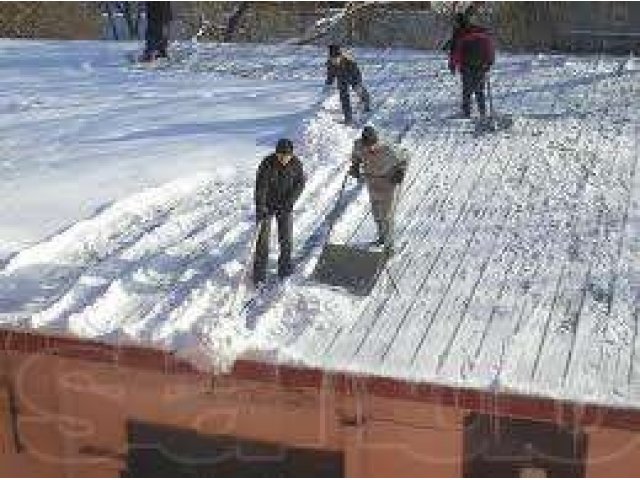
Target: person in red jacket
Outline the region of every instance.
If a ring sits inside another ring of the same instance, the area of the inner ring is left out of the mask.
[[[471,114],[471,95],[475,95],[480,116],[484,117],[486,113],[485,86],[486,76],[494,62],[495,56],[493,41],[488,31],[484,28],[472,24],[464,13],[459,13],[456,17],[456,28],[450,41],[449,68],[452,73],[460,72],[462,80],[462,112],[464,117],[469,118]]]

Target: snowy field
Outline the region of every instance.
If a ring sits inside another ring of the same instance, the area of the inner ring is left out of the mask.
[[[131,342],[162,347],[225,369],[239,356],[416,380],[640,407],[640,337],[637,330],[640,276],[640,182],[637,170],[640,135],[640,71],[636,59],[553,56],[500,56],[491,81],[497,109],[515,116],[512,130],[478,136],[470,123],[450,117],[458,110],[458,79],[449,75],[443,55],[399,50],[357,50],[375,104],[372,122],[393,139],[403,132],[402,146],[413,156],[397,212],[397,253],[367,299],[311,283],[308,278],[319,253],[326,215],[334,203],[356,129],[339,124],[337,95],[322,96],[324,49],[277,46],[202,46],[174,67],[152,70],[127,66],[122,57],[133,46],[104,43],[39,43],[0,41],[0,120],[2,127],[0,242],[0,319],[6,325],[66,333],[109,342]],[[295,256],[301,259],[301,269],[285,286],[239,314],[237,293],[253,233],[253,184],[256,165],[280,136],[292,136],[307,173],[307,187],[295,208]],[[374,238],[365,192],[354,180],[348,184],[345,205],[332,241],[356,243]],[[401,291],[391,289],[390,274]]]

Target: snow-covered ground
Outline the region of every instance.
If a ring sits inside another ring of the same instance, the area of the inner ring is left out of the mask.
[[[167,348],[224,368],[240,355],[348,371],[610,403],[640,405],[640,338],[637,327],[639,271],[640,187],[637,173],[640,99],[638,67],[633,59],[554,56],[502,56],[494,70],[492,86],[497,110],[514,114],[514,128],[494,134],[476,135],[471,123],[450,118],[458,109],[459,80],[448,73],[443,55],[399,50],[357,50],[375,105],[372,121],[391,139],[408,128],[401,144],[413,157],[397,213],[397,254],[388,267],[402,293],[397,295],[385,273],[368,299],[314,284],[308,278],[318,254],[327,213],[333,205],[356,130],[337,123],[337,96],[322,97],[324,49],[287,46],[201,46],[178,65],[151,71],[124,65],[123,52],[133,47],[104,43],[45,43],[5,41],[0,43],[0,121],[4,127],[1,190],[5,207],[0,214],[0,251],[14,252],[0,273],[0,318],[8,325],[64,332],[111,342],[135,342]],[[256,164],[280,135],[292,136],[309,180],[295,211],[295,255],[302,259],[302,270],[282,289],[240,314],[238,292],[253,230],[253,183]],[[333,233],[335,242],[359,242],[373,237],[365,192],[351,181],[344,196],[349,200]]]

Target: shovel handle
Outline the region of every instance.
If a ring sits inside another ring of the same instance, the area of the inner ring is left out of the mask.
[[[495,116],[491,86],[490,75],[488,71],[487,73],[486,81],[487,89],[487,95],[489,103],[489,107],[490,115],[492,118]]]

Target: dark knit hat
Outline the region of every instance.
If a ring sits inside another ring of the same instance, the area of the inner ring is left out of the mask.
[[[370,146],[375,145],[378,141],[378,136],[373,126],[365,126],[362,132],[361,138],[362,142],[366,146]]]
[[[331,44],[328,48],[329,52],[329,57],[336,57],[340,55],[341,54],[341,50],[339,45],[335,44]]]
[[[278,141],[276,145],[276,153],[283,154],[293,154],[293,144],[291,140],[284,138],[283,138],[279,140]]]

